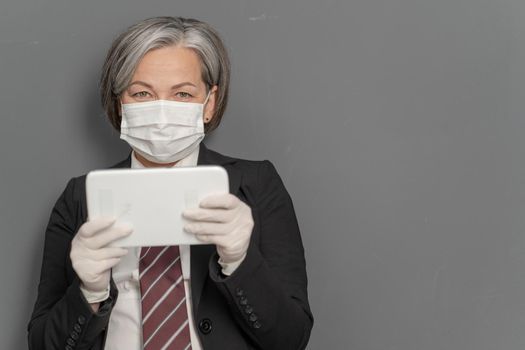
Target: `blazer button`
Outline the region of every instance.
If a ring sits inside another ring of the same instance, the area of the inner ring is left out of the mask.
[[[244,295],[242,298],[241,296],[239,303],[244,306],[248,304],[248,300]]]
[[[246,314],[250,315],[251,314],[253,313],[253,308],[249,305],[247,305],[244,310]]]
[[[240,288],[236,288],[236,295],[239,296],[239,297],[244,295],[244,290]]]
[[[256,314],[254,313],[253,313],[249,316],[249,320],[252,322],[254,322],[258,320],[258,318]]]
[[[73,346],[75,345],[75,341],[73,339],[69,338],[68,338],[66,342],[69,346]]]
[[[82,329],[81,328],[79,324],[75,324],[74,326],[74,330],[79,333],[80,333]]]
[[[77,340],[79,336],[79,334],[77,332],[73,331],[72,331],[70,335],[70,336],[73,340]]]
[[[84,324],[86,320],[84,316],[80,315],[77,320],[78,322],[78,324],[82,325]]]
[[[73,350],[73,349],[70,345],[66,345],[65,350]]]
[[[256,321],[252,324],[253,328],[257,329],[261,328],[261,324],[257,321]]]
[[[209,334],[212,330],[212,322],[210,319],[206,318],[204,319],[202,319],[199,323],[199,330],[204,334]]]

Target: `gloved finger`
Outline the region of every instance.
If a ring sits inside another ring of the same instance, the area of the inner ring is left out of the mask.
[[[224,235],[230,232],[229,225],[219,223],[197,222],[193,222],[185,225],[184,229],[186,232],[198,235]]]
[[[118,225],[99,232],[96,236],[89,237],[86,241],[85,245],[92,249],[98,249],[106,246],[110,243],[127,236],[133,232],[132,228],[128,226]]]
[[[213,244],[217,244],[216,240],[218,236],[217,235],[201,234],[197,234],[195,235],[198,240],[204,243]]]
[[[109,227],[115,223],[116,219],[107,217],[102,217],[100,218],[93,219],[84,223],[80,228],[78,232],[81,236],[86,237],[91,237],[96,233]]]
[[[228,193],[224,194],[213,194],[206,197],[199,203],[199,208],[209,209],[213,208],[232,209],[239,205],[241,201],[235,196],[231,194]]]
[[[90,255],[91,260],[95,260],[99,261],[108,259],[113,258],[120,258],[124,256],[129,252],[126,248],[114,247],[107,247],[95,250],[91,250]]]
[[[196,221],[212,222],[221,223],[232,221],[235,213],[232,210],[226,209],[211,209],[193,208],[191,209],[184,210],[182,214],[185,219]]]

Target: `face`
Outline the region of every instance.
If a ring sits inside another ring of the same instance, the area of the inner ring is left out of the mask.
[[[155,49],[148,52],[139,63],[133,76],[130,84],[120,96],[121,104],[145,102],[157,100],[167,100],[183,102],[204,103],[207,93],[207,88],[201,77],[201,65],[199,57],[193,50],[177,46],[170,46],[165,48]],[[215,106],[217,86],[213,86],[210,91],[210,95],[203,112],[204,123],[209,123],[213,117],[213,113]]]

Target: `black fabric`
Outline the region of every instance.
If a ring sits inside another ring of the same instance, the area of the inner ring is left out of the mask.
[[[313,323],[307,296],[307,281],[303,248],[292,202],[281,180],[272,164],[267,161],[248,161],[227,157],[208,149],[201,143],[198,165],[221,165],[228,171],[231,192],[250,206],[254,220],[254,227],[246,259],[231,276],[224,276],[221,272],[215,247],[211,245],[191,246],[191,286],[195,327],[204,349],[305,349]],[[118,297],[118,290],[111,280],[110,298],[102,303],[99,311],[94,313],[80,291],[78,277],[72,268],[69,256],[71,241],[74,235],[87,218],[84,176],[71,179],[53,208],[45,236],[44,253],[38,295],[28,327],[29,350],[79,349],[103,350],[111,311]],[[112,168],[129,168],[132,160],[128,158]]]

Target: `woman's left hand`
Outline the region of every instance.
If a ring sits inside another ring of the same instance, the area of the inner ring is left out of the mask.
[[[188,209],[183,212],[183,217],[190,221],[183,227],[187,232],[195,234],[197,238],[203,242],[208,243],[215,244],[222,262],[227,263],[239,262],[245,257],[249,244],[254,224],[250,207],[235,196],[231,194],[221,194],[219,195],[210,195],[201,201],[198,208],[192,209]]]

